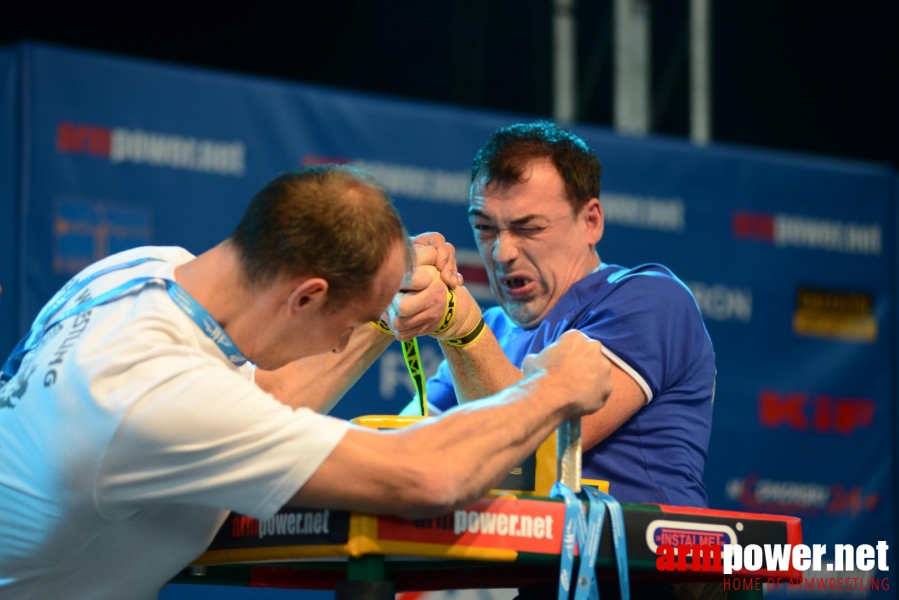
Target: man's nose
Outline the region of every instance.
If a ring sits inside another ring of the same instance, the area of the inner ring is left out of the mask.
[[[518,255],[518,248],[514,236],[506,232],[499,232],[496,237],[493,244],[493,251],[492,253],[494,261],[498,263],[508,263],[514,260]]]

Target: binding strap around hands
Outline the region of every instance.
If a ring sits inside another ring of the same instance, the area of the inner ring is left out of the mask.
[[[428,416],[428,408],[426,388],[426,379],[423,368],[419,346],[416,338],[402,342],[403,355],[406,366],[415,389],[419,404],[421,416]],[[447,288],[446,295],[446,302],[444,315],[440,325],[431,335],[436,335],[445,331],[452,325],[455,313],[455,295],[452,289]],[[370,325],[387,335],[394,336],[394,332],[390,328],[389,324],[383,318],[376,321],[369,321]],[[476,334],[476,336],[480,334],[480,329]],[[470,341],[462,345],[467,345]]]

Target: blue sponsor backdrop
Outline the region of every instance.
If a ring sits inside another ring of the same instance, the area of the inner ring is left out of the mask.
[[[894,366],[895,178],[887,167],[720,146],[700,150],[678,140],[624,138],[594,127],[573,125],[604,162],[603,199],[607,229],[599,250],[604,261],[628,265],[659,261],[671,267],[695,292],[717,352],[718,376],[715,421],[706,480],[712,507],[801,515],[807,543],[869,543],[894,538]],[[465,214],[468,170],[473,155],[492,129],[530,117],[473,111],[123,59],[39,45],[25,45],[15,54],[0,52],[2,136],[0,140],[0,247],[3,253],[0,281],[22,268],[24,287],[6,291],[1,304],[0,352],[12,346],[10,331],[21,333],[48,297],[84,264],[121,249],[144,244],[180,245],[197,254],[227,236],[253,193],[280,171],[318,162],[355,162],[372,172],[392,193],[410,231],[440,230],[457,246],[466,278],[485,304],[490,301]],[[398,347],[390,349],[334,411],[340,417],[399,411],[412,393]],[[427,371],[436,368],[440,351],[426,339],[422,348]],[[17,67],[24,75],[26,102],[16,108],[14,78]],[[13,248],[15,210],[22,211],[21,246]],[[19,157],[21,201],[12,203],[16,190],[12,164]],[[25,138],[17,142],[12,114],[19,115]]]
[[[6,48],[0,48],[0,285],[3,291],[0,295],[0,354],[6,354],[16,343],[17,329],[15,325],[18,313],[18,283],[17,279],[21,262],[17,244],[18,239],[16,235],[18,212],[16,177],[17,141],[17,94],[20,89],[18,85],[18,63],[15,52]]]

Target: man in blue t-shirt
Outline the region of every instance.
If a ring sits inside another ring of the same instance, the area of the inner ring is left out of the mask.
[[[482,313],[487,326],[479,333],[480,310],[463,286],[456,294],[457,333],[471,331],[476,339],[467,345],[441,343],[446,358],[427,386],[429,402],[438,410],[485,397],[522,379],[522,360],[558,339],[566,331],[574,328],[601,342],[612,365],[613,392],[603,409],[582,419],[583,477],[610,481],[610,493],[620,501],[706,507],[707,499],[702,477],[711,427],[715,379],[715,355],[697,305],[689,289],[666,267],[652,263],[631,269],[602,262],[596,250],[605,226],[600,198],[600,165],[596,155],[581,139],[549,122],[512,125],[496,131],[473,159],[469,218],[498,306]]]

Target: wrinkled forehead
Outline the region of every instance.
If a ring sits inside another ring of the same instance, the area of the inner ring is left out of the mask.
[[[519,183],[505,185],[501,184],[487,183],[482,179],[473,183],[470,188],[468,213],[470,218],[481,217],[498,220],[515,220],[527,217],[544,216],[551,218],[570,214],[572,210],[561,181],[557,180],[543,172],[537,174],[538,176]]]

